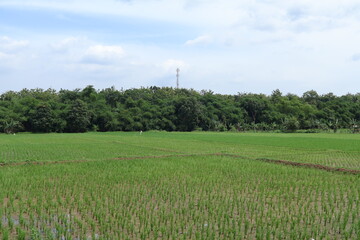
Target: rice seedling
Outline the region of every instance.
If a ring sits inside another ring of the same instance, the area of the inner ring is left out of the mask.
[[[323,152],[343,151],[341,156],[353,156],[347,160],[352,169],[359,169],[359,159],[355,148],[359,142],[358,136],[348,135],[335,138],[318,135],[325,139],[322,143],[307,150],[296,143],[296,135],[290,141],[287,134],[273,135],[259,135],[256,143],[256,135],[197,133],[142,133],[141,138],[130,133],[76,134],[77,140],[71,141],[69,135],[16,135],[19,139],[12,142],[0,134],[0,140],[5,139],[6,144],[0,143],[0,149],[15,149],[13,154],[1,154],[5,156],[17,156],[6,160],[12,162],[23,162],[21,156],[37,155],[36,160],[52,163],[45,165],[28,164],[18,165],[5,165],[0,168],[0,239],[7,239],[286,239],[358,239],[360,235],[360,175],[322,171],[318,169],[301,168],[276,164],[255,160],[260,157],[281,158],[290,161],[317,162],[315,158],[309,157],[304,153]],[[336,149],[332,141],[353,140],[352,148]],[[222,152],[244,156],[240,158],[222,155],[203,155]],[[335,158],[335,166],[345,165],[341,158]],[[36,152],[41,146],[49,149],[42,153]],[[60,145],[60,150],[68,149],[66,152],[56,152],[56,145]],[[86,161],[73,161],[82,155]],[[125,159],[130,156],[142,156],[142,158]],[[120,139],[124,144],[118,144],[115,139]],[[33,150],[31,144],[40,146]],[[274,138],[275,142],[263,139]],[[98,145],[95,149],[92,141]],[[296,157],[300,153],[304,158]]]

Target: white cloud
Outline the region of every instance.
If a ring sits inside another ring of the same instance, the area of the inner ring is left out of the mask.
[[[185,45],[187,45],[192,46],[190,45],[205,44],[209,43],[213,40],[212,39],[210,36],[206,35],[203,35],[201,36],[200,36],[192,40],[190,40],[186,41]]]
[[[188,68],[188,64],[186,64],[183,60],[175,59],[167,59],[167,60],[161,63],[160,66],[164,69],[166,73],[174,73],[177,68],[180,68],[180,70],[186,70]]]
[[[8,73],[12,71],[16,72],[16,70],[23,69],[28,62],[32,60],[32,56],[28,54],[31,50],[30,46],[29,41],[21,40],[16,40],[7,36],[0,36],[0,63],[2,71]],[[1,77],[4,78],[4,76]]]
[[[68,37],[62,40],[55,43],[51,43],[50,45],[53,50],[57,52],[65,52],[71,49],[72,48],[79,46],[79,44],[82,45],[86,40],[86,38],[76,37],[75,37],[71,36],[73,37]]]
[[[29,42],[28,41],[20,40],[15,40],[10,38],[6,36],[0,36],[0,51],[7,53],[14,53],[28,46],[29,44]]]
[[[100,45],[96,45],[88,48],[84,54],[82,61],[84,63],[96,64],[105,65],[114,63],[120,60],[125,56],[125,52],[121,46],[112,46]]]

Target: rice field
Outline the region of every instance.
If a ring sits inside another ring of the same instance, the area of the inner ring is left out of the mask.
[[[360,174],[322,171],[324,170],[282,165],[260,161],[264,158],[322,165],[332,167],[360,170],[360,135],[338,134],[205,133],[201,132],[184,133],[146,132],[142,133],[110,133],[62,134],[34,134],[0,135],[0,239],[313,239],[360,239]]]

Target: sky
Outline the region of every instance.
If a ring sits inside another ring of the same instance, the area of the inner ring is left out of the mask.
[[[69,89],[82,88],[92,84],[97,90],[113,86],[117,89],[126,89],[155,86],[164,87],[176,87],[176,68],[180,69],[180,87],[198,90],[210,90],[216,93],[233,94],[249,92],[271,94],[273,90],[278,89],[285,94],[290,93],[299,95],[312,89],[322,95],[331,92],[337,95],[360,93],[360,2],[356,0],[212,0],[0,0],[0,94],[10,90],[18,91],[24,88],[32,89],[37,88]]]

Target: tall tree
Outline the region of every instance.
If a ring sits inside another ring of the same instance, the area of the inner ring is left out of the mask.
[[[66,113],[65,117],[66,121],[66,126],[65,131],[68,132],[85,132],[89,129],[90,125],[90,113],[86,104],[86,103],[79,99],[76,99],[71,105]]]
[[[199,126],[199,124],[203,116],[203,112],[204,108],[197,100],[196,98],[192,97],[181,97],[176,101],[175,108],[175,112],[177,119],[176,121],[178,130],[183,131],[192,131]]]
[[[47,132],[52,132],[57,128],[55,127],[56,121],[56,117],[54,113],[49,105],[45,103],[41,103],[32,111],[30,113],[30,120],[33,132],[44,132],[49,133]]]
[[[268,108],[269,104],[268,100],[265,95],[261,94],[240,94],[238,97],[241,107],[243,107],[252,121],[255,124],[259,122],[262,116]]]

